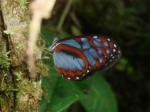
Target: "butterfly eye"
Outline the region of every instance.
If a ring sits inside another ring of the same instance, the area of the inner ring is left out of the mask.
[[[50,48],[50,50],[54,50],[53,57],[56,70],[60,73],[62,77],[68,80],[74,80],[76,81],[85,79],[91,76],[94,72],[98,70],[102,71],[107,69],[111,67],[118,61],[121,56],[121,51],[117,44],[113,39],[104,36],[100,36],[96,35],[94,36],[80,36],[69,38],[63,39],[58,41],[58,38],[56,38],[55,37],[54,42]]]

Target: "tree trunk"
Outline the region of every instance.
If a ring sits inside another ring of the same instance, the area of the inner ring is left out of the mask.
[[[1,7],[0,14],[0,111],[5,112],[17,112],[15,111],[22,112],[33,112],[38,110],[39,104],[39,100],[41,97],[42,90],[41,89],[41,81],[37,80],[36,82],[31,82],[29,78],[29,73],[26,62],[27,62],[26,55],[27,43],[28,37],[29,15],[28,9],[27,6],[27,1],[25,0],[0,0],[0,9]],[[36,69],[39,73],[40,68],[39,67],[39,63]],[[35,59],[37,63],[38,62],[41,62],[39,60]]]

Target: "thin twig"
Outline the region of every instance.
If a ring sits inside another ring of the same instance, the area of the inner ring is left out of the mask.
[[[61,18],[58,24],[58,28],[57,26],[58,30],[61,30],[61,28],[68,13],[71,7],[71,5],[73,1],[74,0],[69,0],[61,16]]]

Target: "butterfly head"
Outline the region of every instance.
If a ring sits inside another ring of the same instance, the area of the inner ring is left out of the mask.
[[[52,44],[49,48],[50,51],[53,51],[54,49],[58,44],[57,41],[58,43],[58,37],[54,36],[56,37],[53,37],[54,39]]]

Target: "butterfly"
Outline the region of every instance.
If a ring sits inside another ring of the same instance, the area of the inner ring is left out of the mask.
[[[99,71],[103,71],[106,70],[111,67],[118,61],[122,54],[120,49],[116,42],[112,39],[106,36],[100,35],[92,35],[88,36],[76,36],[68,38],[65,38],[59,41],[57,37],[55,37],[53,43],[49,48],[50,51],[54,51],[53,53],[53,57],[55,68],[61,76],[65,79],[74,81],[78,81],[83,80],[93,75],[93,73],[99,70]]]

